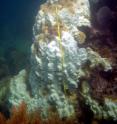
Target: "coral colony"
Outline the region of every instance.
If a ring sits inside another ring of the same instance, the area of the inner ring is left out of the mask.
[[[87,80],[90,76],[93,69],[99,67],[105,72],[106,72],[112,69],[111,63],[107,58],[103,58],[95,51],[89,47],[80,47],[80,43],[81,44],[85,43],[86,37],[85,33],[81,31],[78,27],[85,26],[91,28],[90,15],[90,6],[88,0],[48,0],[43,4],[41,5],[36,17],[34,26],[33,27],[33,37],[34,41],[31,47],[31,55],[30,59],[31,65],[29,74],[26,70],[20,70],[19,74],[10,79],[8,86],[4,91],[0,91],[0,98],[2,98],[6,95],[5,92],[9,93],[4,101],[8,104],[6,104],[9,109],[13,106],[19,106],[23,101],[27,105],[27,109],[29,113],[33,111],[39,111],[42,119],[47,119],[50,115],[50,110],[52,114],[57,114],[59,118],[73,118],[77,115],[76,111],[76,107],[78,104],[78,89],[79,91],[85,105],[88,105],[89,108],[97,118],[102,118],[106,119],[110,118],[117,121],[117,106],[116,102],[106,97],[102,106],[91,96],[89,83],[94,90],[96,85],[98,91],[92,93],[96,94],[107,87],[107,82],[99,76],[91,83]],[[81,81],[84,77],[86,81]],[[102,85],[101,80],[103,83]]]

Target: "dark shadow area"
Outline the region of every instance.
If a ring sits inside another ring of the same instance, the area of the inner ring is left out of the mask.
[[[97,101],[98,101],[99,104],[103,106],[104,102],[104,97],[109,97],[112,99],[117,98],[117,53],[117,0],[88,0],[90,1],[91,19],[91,28],[85,26],[81,27],[78,28],[85,33],[87,37],[86,42],[81,46],[85,47],[89,47],[88,46],[98,53],[99,53],[100,56],[104,58],[108,58],[112,65],[112,70],[108,71],[100,71],[100,68],[98,67],[93,71],[91,76],[89,79],[90,91],[91,97]],[[82,98],[81,96],[80,107],[82,108],[80,108],[82,112],[80,121],[85,123],[86,124],[113,124],[117,123],[117,121],[114,121],[110,118],[107,119],[107,120],[102,117],[102,119],[94,119],[93,121],[93,118],[95,118],[92,112],[86,104],[82,102]],[[100,84],[101,88],[98,90],[98,87]],[[88,80],[85,76],[86,80],[87,82]],[[103,86],[103,89],[101,89],[102,88]]]

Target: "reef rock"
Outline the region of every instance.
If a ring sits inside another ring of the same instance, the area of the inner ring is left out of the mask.
[[[74,108],[69,99],[65,96],[66,89],[75,88],[79,87],[78,86],[77,84],[79,80],[77,74],[78,69],[80,69],[83,64],[87,61],[87,53],[86,49],[82,48],[78,48],[78,44],[73,35],[76,32],[78,32],[77,26],[86,25],[90,26],[90,21],[86,16],[90,18],[89,7],[88,1],[83,1],[83,5],[78,1],[75,0],[71,2],[72,1],[66,1],[69,2],[65,5],[66,0],[50,1],[48,0],[45,4],[41,6],[41,10],[38,12],[33,30],[34,34],[34,42],[32,46],[31,63],[31,70],[29,78],[29,82],[32,90],[32,95],[35,96],[35,94],[39,96],[43,96],[43,98],[47,103],[49,107],[54,106],[61,117],[72,116],[74,113]],[[46,96],[43,95],[43,93],[46,89]],[[84,12],[88,10],[88,14]],[[83,6],[79,9],[78,6]],[[81,75],[78,76],[81,77]]]
[[[88,83],[87,82],[83,82],[82,85],[82,89],[81,93],[82,91],[81,95],[83,96],[85,104],[89,106],[91,111],[93,112],[95,118],[101,120],[101,119],[112,120],[117,121],[117,101],[115,100],[110,99],[112,98],[104,98],[104,100],[103,104],[99,104],[99,101],[96,100],[91,96],[90,91],[90,87]]]
[[[21,103],[21,101],[25,101],[27,103],[29,111],[37,109],[41,109],[43,117],[47,117],[49,113],[50,108],[54,109],[58,114],[61,118],[64,117],[70,117],[75,115],[75,106],[73,103],[77,102],[77,99],[73,100],[76,102],[71,101],[69,94],[66,92],[71,92],[76,91],[80,82],[79,81],[80,77],[86,76],[87,73],[83,66],[85,66],[87,62],[90,62],[90,69],[101,63],[105,70],[111,69],[111,66],[108,60],[101,58],[99,54],[93,51],[89,48],[80,48],[78,43],[75,39],[75,34],[79,34],[79,29],[76,27],[83,26],[90,26],[90,15],[89,4],[88,0],[47,0],[46,4],[41,5],[40,9],[36,17],[36,20],[33,29],[33,36],[34,41],[31,47],[31,66],[27,84],[25,78],[26,72],[22,71],[16,76],[11,80],[9,99],[8,98],[9,105],[17,105]],[[79,40],[82,38],[78,38]],[[29,88],[27,88],[30,87],[30,91]]]

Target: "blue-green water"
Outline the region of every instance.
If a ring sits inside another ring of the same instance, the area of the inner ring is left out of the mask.
[[[30,48],[32,41],[32,29],[35,19],[35,17],[39,8],[39,5],[43,3],[46,0],[1,0],[0,3],[0,65],[1,63],[3,64],[4,62],[5,69],[7,65],[8,67],[9,74],[14,74],[16,73],[21,69],[25,67],[27,63],[29,64],[28,59],[29,61],[30,53]],[[3,72],[4,68],[3,69],[2,67],[0,72]],[[1,74],[0,75],[1,79],[3,77],[1,76],[5,74]]]

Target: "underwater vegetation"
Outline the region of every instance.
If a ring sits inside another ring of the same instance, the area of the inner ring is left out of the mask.
[[[43,120],[42,119],[40,116],[39,111],[37,111],[30,113],[27,112],[27,107],[25,103],[23,103],[17,107],[14,107],[12,108],[10,118],[6,118],[1,112],[0,115],[0,124],[75,124],[77,120],[72,118],[70,119],[60,119],[58,115],[49,115],[51,116],[47,119]]]

